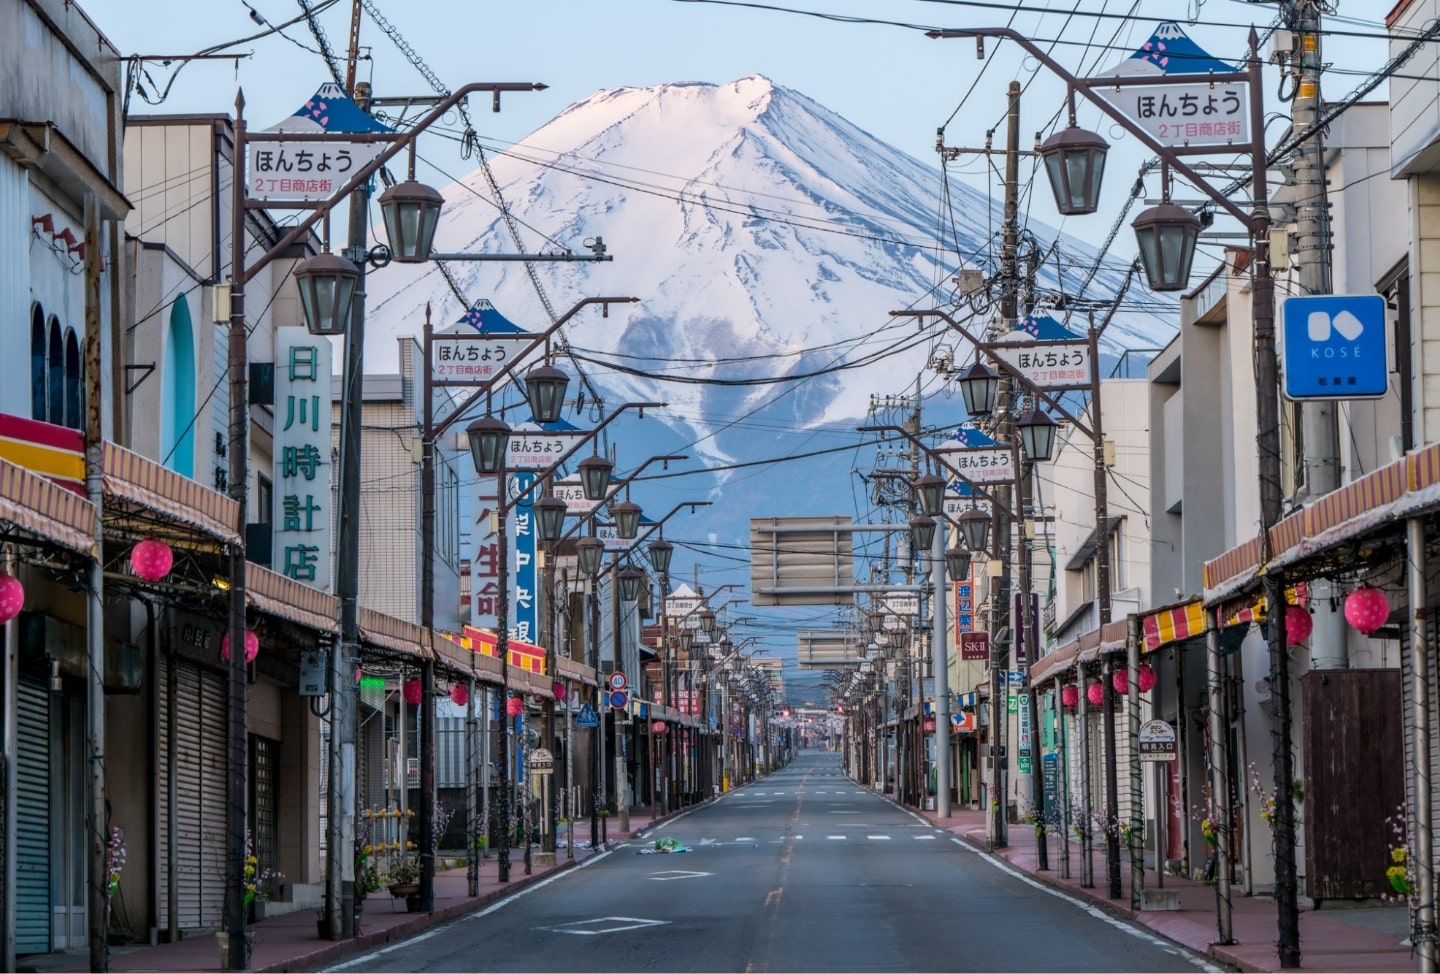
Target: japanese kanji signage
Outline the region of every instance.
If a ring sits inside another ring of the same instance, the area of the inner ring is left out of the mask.
[[[247,140],[247,196],[250,200],[268,203],[317,202],[327,200],[340,190],[356,171],[370,162],[385,148],[385,144],[348,141],[298,141],[257,133]]]
[[[1090,388],[1092,364],[1088,342],[1048,341],[1047,342],[997,343],[989,347],[993,354],[1023,376],[1033,385],[1045,389],[1065,389]]]
[[[273,476],[275,507],[273,514],[273,568],[285,576],[323,590],[330,589],[332,512],[331,507],[332,464],[331,459],[332,399],[331,380],[332,345],[327,338],[311,335],[304,327],[276,328],[274,449]]]
[[[432,383],[437,386],[474,385],[493,381],[510,362],[536,340],[534,336],[486,336],[470,330],[464,333],[445,333],[432,335],[430,364]]]
[[[1194,84],[1128,85],[1104,92],[1105,98],[1112,103],[1142,130],[1165,146],[1248,145],[1250,140],[1247,86],[1243,83],[1216,84],[1198,78]]]
[[[592,501],[586,498],[581,481],[578,476],[565,478],[554,482],[552,486],[553,496],[565,502],[567,513],[577,515],[583,515],[591,512],[599,505],[599,501]]]
[[[952,583],[954,588],[953,618],[957,639],[964,645],[963,635],[973,631],[976,593],[975,578],[975,567],[972,563],[970,571],[964,579]]]
[[[1006,483],[1014,480],[1014,469],[1011,452],[1008,447],[984,448],[978,449],[951,445],[947,442],[932,449],[952,473],[974,483]]]
[[[588,434],[581,432],[551,432],[534,423],[522,423],[513,428],[509,441],[506,465],[511,470],[543,470],[552,466],[565,454],[580,445]]]
[[[509,636],[525,642],[534,643],[539,639],[539,618],[537,594],[539,590],[537,547],[538,539],[533,516],[533,501],[538,495],[538,490],[533,490],[535,474],[521,471],[511,477],[511,494],[519,498],[508,519],[514,533],[514,543],[511,547],[514,559],[514,587],[512,591]]]
[[[495,495],[495,478],[482,476],[479,480],[480,489],[473,508],[477,513],[470,532],[473,543],[471,562],[472,621],[477,628],[494,632],[497,627],[497,606],[499,570],[499,548],[494,515],[498,508],[498,500]]]

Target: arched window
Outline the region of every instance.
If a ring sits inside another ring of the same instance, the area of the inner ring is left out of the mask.
[[[187,299],[182,295],[172,306],[164,341],[162,361],[162,394],[160,424],[160,452],[162,464],[187,477],[194,477],[196,398],[196,373],[194,331]]]
[[[46,401],[47,388],[46,383],[46,337],[43,311],[37,302],[32,308],[31,331],[31,375],[32,419],[43,421],[47,420]]]
[[[84,398],[83,393],[84,381],[81,350],[74,329],[67,329],[66,336],[64,381],[65,403],[64,425],[74,429],[83,429],[85,425],[83,406]]]
[[[59,320],[53,316],[49,320],[46,385],[47,399],[46,418],[49,423],[64,424],[64,346]]]

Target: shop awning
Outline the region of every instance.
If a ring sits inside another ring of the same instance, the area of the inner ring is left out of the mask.
[[[1064,644],[1029,666],[1029,682],[1033,688],[1068,671],[1076,665],[1091,662],[1101,656],[1125,650],[1129,623],[1123,619],[1106,624],[1101,628],[1082,634],[1076,639]]]
[[[362,607],[357,612],[357,622],[362,644],[367,643],[400,654],[421,659],[426,655],[422,641],[424,630],[418,625]]]
[[[1204,605],[1211,606],[1234,599],[1259,583],[1264,570],[1287,568],[1399,520],[1440,506],[1440,444],[1431,444],[1315,500],[1272,527],[1269,533],[1271,561],[1263,562],[1261,540],[1258,536],[1204,564]]]
[[[166,515],[221,542],[237,545],[243,544],[238,532],[239,504],[225,495],[210,489],[155,462],[110,442],[103,444],[102,462],[106,505],[114,499]]]
[[[577,682],[587,686],[597,686],[595,670],[579,661],[557,656],[556,663],[557,672],[559,677]]]
[[[338,599],[334,596],[294,580],[256,564],[246,562],[246,599],[262,612],[320,632],[338,633]]]
[[[1144,615],[1141,622],[1143,642],[1143,652],[1153,652],[1171,643],[1204,634],[1206,627],[1206,612],[1201,601],[1197,599],[1179,605],[1164,607]]]
[[[95,558],[97,551],[93,536],[94,508],[85,498],[46,479],[4,460],[0,460],[0,518],[35,536],[87,557]]]

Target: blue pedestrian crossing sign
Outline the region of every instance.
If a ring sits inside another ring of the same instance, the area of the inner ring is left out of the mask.
[[[576,717],[576,726],[584,728],[593,728],[598,726],[598,716],[592,707],[587,703],[582,705]]]
[[[1388,372],[1385,304],[1381,295],[1323,295],[1286,298],[1282,305],[1284,394],[1291,400],[1372,398],[1383,396],[1388,388]]]

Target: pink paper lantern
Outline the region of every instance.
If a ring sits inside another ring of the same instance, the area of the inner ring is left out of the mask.
[[[1063,687],[1061,691],[1061,701],[1063,706],[1067,708],[1074,708],[1078,706],[1079,698],[1079,691],[1078,686],[1071,684]]]
[[[1091,705],[1098,706],[1102,705],[1104,701],[1104,687],[1102,683],[1098,682],[1088,684],[1086,692],[1088,701]]]
[[[511,717],[518,717],[524,712],[524,704],[522,698],[513,696],[507,699],[506,708],[507,715]]]
[[[1124,695],[1128,693],[1129,687],[1128,669],[1124,668],[1116,669],[1112,674],[1112,685],[1117,694]]]
[[[411,678],[404,683],[403,688],[403,694],[405,702],[411,706],[416,706],[420,704],[423,698],[423,692],[421,680],[418,678]]]
[[[557,680],[552,685],[552,694],[556,702],[563,702],[567,696],[567,689],[564,683]]]
[[[663,721],[657,720],[652,723],[651,728],[653,734],[660,735],[666,734],[667,726]]]
[[[1299,606],[1287,606],[1284,618],[1286,639],[1289,644],[1303,643],[1311,634],[1313,630],[1313,619],[1307,610]]]
[[[1137,681],[1140,692],[1146,693],[1153,689],[1159,679],[1154,669],[1149,663],[1139,665]]]
[[[15,576],[5,573],[0,573],[0,624],[7,623],[18,615],[23,607],[25,595],[23,584]]]
[[[258,636],[252,631],[247,629],[244,634],[245,656],[246,665],[253,662],[258,655],[259,647]],[[222,634],[221,643],[221,651],[222,659],[228,662],[230,658],[230,643],[229,632]]]
[[[1368,635],[1379,629],[1388,619],[1391,608],[1389,600],[1384,591],[1363,584],[1358,587],[1346,598],[1344,606],[1344,615],[1348,623],[1363,634]]]
[[[152,538],[139,541],[130,551],[130,563],[132,570],[138,577],[151,582],[158,581],[170,573],[174,560],[173,551],[166,542]]]
[[[451,689],[450,694],[450,698],[456,706],[465,706],[469,701],[468,688],[463,684],[455,684]]]

